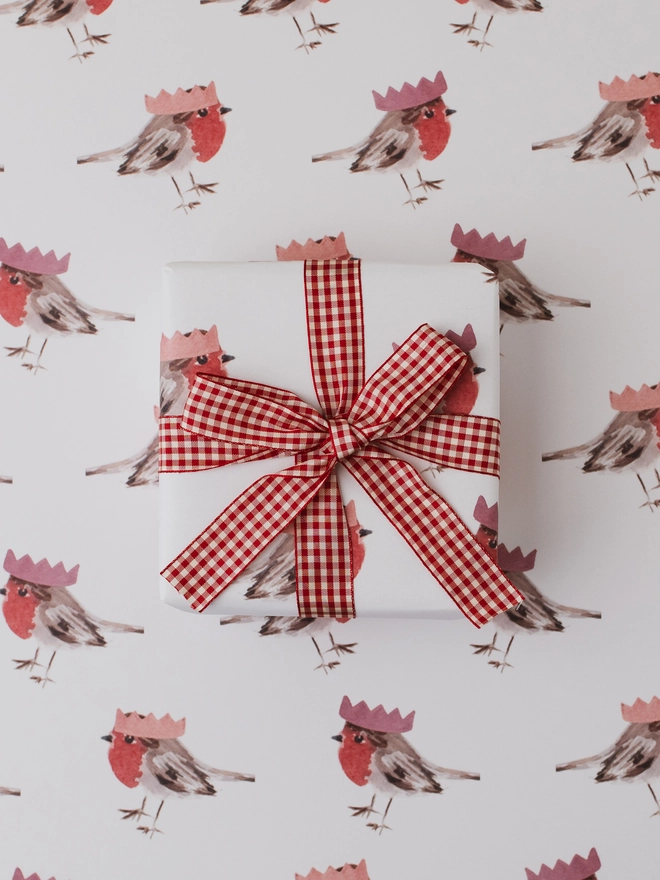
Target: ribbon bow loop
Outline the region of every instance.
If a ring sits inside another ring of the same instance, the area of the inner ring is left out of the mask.
[[[177,472],[284,455],[295,455],[294,466],[258,479],[161,572],[198,611],[208,606],[291,521],[295,524],[297,600],[300,617],[354,617],[352,544],[334,467],[340,463],[352,474],[468,618],[478,626],[523,600],[448,504],[424,482],[412,465],[386,451],[383,444],[436,464],[499,476],[499,421],[484,417],[431,414],[467,365],[467,355],[426,323],[421,326],[365,381],[360,261],[305,262],[305,294],[312,375],[322,414],[290,392],[262,384],[204,374],[197,377],[180,420],[170,416],[161,418],[160,471]]]

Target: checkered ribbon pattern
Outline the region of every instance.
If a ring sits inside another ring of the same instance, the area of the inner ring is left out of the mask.
[[[295,530],[298,613],[302,617],[349,618],[355,616],[351,543],[335,469],[340,463],[356,479],[470,621],[479,627],[497,614],[521,603],[522,598],[450,506],[426,484],[412,465],[393,454],[401,451],[440,466],[499,476],[499,420],[478,416],[433,414],[468,362],[467,355],[426,323],[421,326],[365,381],[363,324],[360,264],[357,260],[306,261],[304,275],[310,361],[320,412],[288,391],[258,383],[204,374],[197,377],[181,417],[166,416],[160,419],[160,472],[182,472],[221,467],[228,463],[294,455],[295,465],[257,480],[233,502],[161,572],[195,610],[202,611],[292,522]]]

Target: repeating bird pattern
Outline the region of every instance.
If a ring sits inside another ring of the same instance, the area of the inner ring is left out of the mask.
[[[454,34],[462,34],[469,35],[468,44],[482,51],[487,46],[492,47],[492,43],[487,40],[495,16],[502,13],[537,12],[542,12],[544,7],[538,0],[456,0],[459,4],[464,5],[471,2],[475,10],[470,22],[451,25]],[[484,28],[477,27],[478,13],[486,14],[488,17]],[[481,38],[471,35],[476,33],[481,33]]]
[[[85,47],[86,42],[91,46],[106,45],[111,34],[91,34],[84,19],[90,14],[96,16],[106,11],[114,0],[15,0],[0,6],[0,15],[17,15],[16,22],[17,27],[45,26],[60,25],[65,27],[75,50],[74,55],[70,57],[81,62],[95,54],[93,49]],[[71,27],[83,21],[84,38],[77,42]]]

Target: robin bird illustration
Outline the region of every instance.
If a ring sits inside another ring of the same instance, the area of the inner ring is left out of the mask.
[[[484,238],[474,229],[465,234],[460,225],[456,223],[450,241],[457,249],[452,261],[477,263],[484,268],[488,283],[497,282],[499,290],[501,323],[500,330],[506,322],[523,323],[533,321],[551,321],[554,317],[549,305],[590,308],[591,304],[588,300],[576,299],[549,294],[534,285],[514,263],[523,257],[526,243],[525,238],[514,246],[508,236],[499,242],[492,232]]]
[[[217,326],[213,325],[208,331],[195,329],[185,334],[177,332],[170,338],[162,334],[160,352],[160,415],[182,415],[187,398],[198,374],[205,373],[220,376],[227,376],[225,364],[233,360],[233,356],[224,352],[218,340]],[[86,476],[113,473],[129,473],[125,484],[130,487],[158,484],[158,433],[147,446],[135,455],[119,461],[86,469]]]
[[[652,499],[639,472],[654,465],[660,457],[660,385],[648,386],[644,384],[638,392],[627,386],[620,395],[610,391],[610,405],[618,413],[600,435],[587,443],[542,455],[542,461],[583,458],[582,472],[587,473],[609,471],[618,473],[635,472],[647,499],[641,507],[647,507],[653,512],[660,504],[660,499]],[[655,472],[657,483],[650,491],[660,489],[660,478],[656,467]]]
[[[296,16],[309,11],[312,27],[308,29],[307,33],[314,33],[318,36],[336,34],[337,22],[326,24],[319,23],[311,10],[316,0],[247,0],[241,7],[240,12],[242,16],[261,14],[277,15],[285,12],[291,16],[299,35],[303,42],[295,48],[305,50],[306,54],[321,45],[321,41],[317,39],[308,42]],[[202,5],[213,3],[231,2],[229,0],[200,0]],[[330,0],[318,0],[322,3],[326,3]]]
[[[584,858],[577,854],[573,858],[569,864],[559,859],[553,869],[543,864],[538,874],[526,868],[526,874],[527,880],[598,880],[596,873],[601,867],[601,861],[595,848],[592,848],[588,856]]]
[[[83,20],[88,14],[99,15],[108,9],[114,0],[53,0],[15,0],[12,2],[0,5],[0,14],[20,13],[16,23],[20,28],[37,25],[64,25],[76,51],[72,58],[77,58],[81,63],[95,53],[89,49],[81,51],[70,27]],[[107,44],[110,34],[91,34],[84,23],[85,38],[81,42],[94,46]]]
[[[340,743],[338,757],[345,775],[357,786],[371,785],[375,792],[367,807],[349,807],[354,817],[369,817],[373,814],[381,815],[374,807],[377,792],[389,798],[380,822],[368,822],[366,826],[381,834],[384,829],[391,830],[385,823],[394,796],[428,793],[439,794],[444,790],[440,779],[463,779],[480,780],[479,774],[443,768],[421,757],[402,734],[412,730],[415,711],[403,718],[397,708],[387,714],[381,704],[371,711],[364,701],[352,705],[348,697],[344,696],[338,713],[345,722],[342,732],[332,738]]]
[[[607,102],[593,122],[576,133],[531,145],[533,150],[549,149],[569,147],[574,149],[572,156],[573,162],[618,160],[624,162],[636,188],[630,195],[636,195],[641,201],[656,189],[652,186],[645,186],[640,189],[639,183],[630,165],[630,161],[645,152],[647,148],[660,149],[660,73],[649,73],[640,77],[633,75],[626,83],[617,77],[609,84],[599,83],[600,96]],[[640,178],[655,182],[660,180],[660,171],[652,170],[644,158],[645,174]]]
[[[488,644],[471,644],[475,654],[488,656],[501,650],[496,646],[498,633],[502,632],[510,636],[508,644],[501,660],[489,660],[489,665],[503,672],[506,667],[513,668],[508,659],[515,637],[520,634],[535,634],[541,632],[564,632],[565,626],[560,617],[601,619],[602,613],[563,605],[549,599],[531,582],[525,573],[533,569],[536,557],[536,550],[531,551],[527,556],[523,556],[520,546],[509,552],[504,544],[500,544],[497,553],[497,560],[501,569],[525,599],[520,605],[495,616],[492,621],[496,630],[492,642]]]
[[[217,96],[215,84],[211,82],[208,86],[196,86],[185,91],[179,88],[173,96],[162,89],[156,99],[145,95],[145,105],[152,118],[135,139],[121,147],[77,158],[78,165],[106,161],[121,161],[116,172],[121,176],[142,173],[152,175],[166,174],[170,176],[180,198],[180,203],[174,210],[181,209],[186,213],[201,205],[200,201],[186,201],[174,175],[187,169],[195,162],[206,163],[216,155],[224,142],[226,131],[225,115],[232,109],[221,104]],[[189,172],[191,186],[185,193],[193,192],[199,197],[205,194],[214,194],[217,183],[203,184],[195,181],[193,174]]]
[[[310,238],[305,244],[300,244],[293,239],[287,248],[276,245],[276,255],[277,261],[296,261],[342,259],[352,259],[345,240],[345,236],[342,231],[338,236],[325,236],[321,239],[314,240]]]
[[[283,598],[296,592],[295,545],[293,525],[284,530],[239,577],[250,581],[245,595],[246,599],[269,598]],[[323,669],[326,673],[341,664],[335,659],[326,664],[324,654],[333,652],[336,658],[344,654],[352,654],[358,643],[342,644],[335,641],[330,629],[335,621],[331,618],[311,618],[268,616],[259,629],[259,636],[286,635],[292,636],[303,634],[310,636],[321,662],[315,669]],[[363,539],[372,532],[362,527],[357,517],[355,503],[352,499],[344,508],[350,533],[354,577],[360,572],[365,556],[365,547]],[[255,620],[252,616],[239,615],[221,618],[220,625],[239,623],[250,623]],[[327,632],[331,643],[330,647],[323,653],[316,639],[322,632]],[[349,619],[339,619],[339,623],[345,623]]]
[[[57,651],[62,648],[105,647],[107,633],[144,633],[143,628],[104,620],[87,612],[67,589],[77,582],[79,568],[78,564],[66,572],[62,561],[51,567],[45,558],[36,564],[27,554],[18,560],[12,550],[7,550],[3,568],[10,575],[7,583],[0,591],[4,597],[2,609],[6,623],[14,634],[25,640],[34,637],[38,645],[34,657],[28,660],[14,660],[17,669],[33,670],[43,665],[38,662],[40,646],[52,649],[52,654],[43,674],[31,675],[31,679],[44,687],[52,680],[49,676]]]
[[[0,786],[0,796],[20,796],[21,794],[20,789],[11,788]]]
[[[40,362],[48,340],[50,336],[79,334],[94,335],[98,332],[95,321],[135,321],[134,316],[100,309],[86,305],[76,298],[59,277],[68,270],[71,254],[66,255],[58,260],[52,250],[44,255],[35,247],[28,252],[18,243],[11,248],[0,237],[0,316],[13,327],[27,327],[30,333],[24,346],[16,347],[5,347],[11,357],[23,358],[34,353],[29,350],[32,332],[45,337],[35,362],[21,364],[32,373],[44,369]]]
[[[161,799],[151,826],[138,825],[138,830],[153,839],[154,833],[163,833],[156,826],[167,797],[214,796],[218,793],[214,782],[255,781],[254,775],[214,768],[193,757],[179,739],[185,732],[186,718],[175,721],[168,714],[157,720],[152,713],[146,716],[133,712],[126,714],[117,709],[116,720],[112,732],[101,738],[111,743],[108,755],[110,765],[117,779],[128,788],[140,787],[149,794]],[[145,795],[140,808],[132,810],[120,810],[123,819],[152,818],[145,811],[148,799]]]
[[[446,149],[451,133],[449,116],[457,111],[447,108],[442,97],[447,90],[447,85],[442,72],[438,72],[433,82],[423,77],[415,88],[407,82],[399,92],[390,87],[385,97],[373,91],[374,102],[377,109],[386,113],[368,137],[353,146],[312,157],[312,162],[346,159],[351,159],[350,172],[355,173],[370,171],[388,172],[393,171],[399,174],[409,196],[405,203],[415,208],[428,200],[426,195],[414,197],[403,172],[410,168],[416,168],[422,159],[432,161]],[[417,168],[418,184],[413,188],[420,189],[425,193],[440,189],[444,180],[424,180]]]
[[[475,31],[482,32],[476,25],[478,12],[481,11],[489,15],[488,21],[480,40],[474,38],[468,39],[468,44],[482,51],[485,46],[492,47],[492,43],[485,41],[489,32],[495,15],[500,13],[531,12],[543,12],[543,7],[538,0],[471,0],[476,10],[473,15],[471,22],[464,24],[451,24],[454,34],[471,34]],[[463,5],[471,1],[468,0],[456,0]]]
[[[598,754],[590,757],[557,765],[557,772],[576,769],[587,769],[596,770],[595,781],[598,783],[611,781],[645,783],[650,791],[657,809],[653,816],[660,816],[660,804],[651,783],[660,776],[660,699],[654,696],[649,704],[638,698],[632,706],[621,704],[622,718],[628,725],[613,746]]]
[[[295,880],[369,880],[368,872],[365,860],[361,860],[359,864],[350,863],[338,868],[329,867],[326,872],[322,873],[313,868],[310,873],[304,876],[296,873]]]

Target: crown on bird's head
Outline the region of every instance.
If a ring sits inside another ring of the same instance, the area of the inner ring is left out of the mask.
[[[10,575],[20,580],[48,587],[66,587],[74,585],[77,580],[80,565],[76,565],[67,571],[61,561],[52,567],[45,558],[36,563],[26,554],[18,560],[11,548],[6,554],[3,567]]]
[[[467,324],[460,335],[451,330],[447,331],[445,335],[449,340],[464,352],[468,353],[476,347],[477,342],[475,333],[471,324]]]
[[[208,86],[195,86],[188,90],[178,89],[173,95],[162,89],[156,98],[145,96],[145,105],[148,112],[154,115],[174,115],[182,113],[192,112],[213,106],[220,103],[218,99],[214,82],[210,82]]]
[[[348,863],[337,869],[329,867],[324,874],[313,868],[310,873],[304,877],[298,874],[295,875],[295,880],[369,880],[366,863],[364,859],[357,865]]]
[[[286,261],[323,260],[348,258],[351,256],[346,245],[345,236],[342,231],[338,236],[325,236],[319,240],[308,239],[305,244],[300,244],[294,239],[287,248],[276,245],[277,261]]]
[[[119,733],[136,737],[155,739],[168,739],[177,738],[185,734],[186,719],[183,718],[175,722],[168,713],[159,720],[152,714],[144,716],[134,712],[124,714],[121,710],[117,710],[114,730]]]
[[[350,500],[344,507],[346,519],[349,527],[358,527],[360,524],[357,516],[355,503],[354,500]]]
[[[505,545],[502,543],[498,545],[497,555],[497,559],[500,569],[505,572],[522,572],[531,570],[534,568],[537,550],[535,549],[526,556],[524,556],[520,547],[516,547],[512,551],[508,551]]]
[[[382,704],[371,710],[364,700],[353,706],[348,696],[344,696],[339,711],[340,717],[357,727],[385,733],[401,733],[410,731],[413,727],[415,713],[414,711],[405,717],[401,716],[398,708],[387,714]]]
[[[607,101],[626,101],[650,98],[660,94],[660,74],[650,72],[640,78],[633,74],[627,82],[617,77],[609,84],[599,82],[599,91],[601,98]]]
[[[611,408],[620,412],[639,412],[645,410],[660,408],[660,382],[654,386],[650,387],[644,383],[637,392],[627,385],[620,395],[610,391],[610,400]]]
[[[208,331],[195,329],[187,335],[176,331],[170,339],[163,334],[161,338],[160,351],[160,360],[165,361],[192,358],[221,351],[218,336],[217,326],[213,325]]]
[[[498,532],[498,501],[489,507],[483,495],[478,497],[474,510],[473,515],[476,521],[485,527],[495,532]]]
[[[390,86],[385,96],[380,95],[377,91],[372,91],[375,105],[377,109],[385,112],[408,109],[422,105],[438,98],[448,90],[444,74],[439,70],[433,82],[423,76],[416,87],[406,82],[399,92]]]
[[[648,703],[639,698],[630,706],[622,704],[621,709],[623,720],[629,723],[652,723],[660,721],[660,699],[654,696]]]
[[[586,859],[576,854],[569,864],[559,859],[553,869],[543,864],[538,875],[526,868],[527,880],[586,880],[594,875],[601,867],[601,862],[596,849],[592,848]]]
[[[459,224],[455,224],[451,238],[451,244],[458,249],[468,254],[490,260],[498,260],[515,261],[520,259],[524,256],[526,239],[522,240],[514,246],[509,236],[499,241],[492,232],[483,238],[475,228],[466,233],[463,232],[462,228]]]
[[[24,875],[20,868],[16,868],[13,876],[12,880],[40,880],[39,876],[36,872],[28,876]],[[55,878],[51,876],[50,880],[55,880]]]
[[[67,254],[58,261],[53,250],[43,255],[37,246],[27,252],[19,242],[10,248],[4,239],[0,237],[0,262],[12,268],[22,271],[45,275],[55,275],[64,273],[68,270],[71,253]]]

